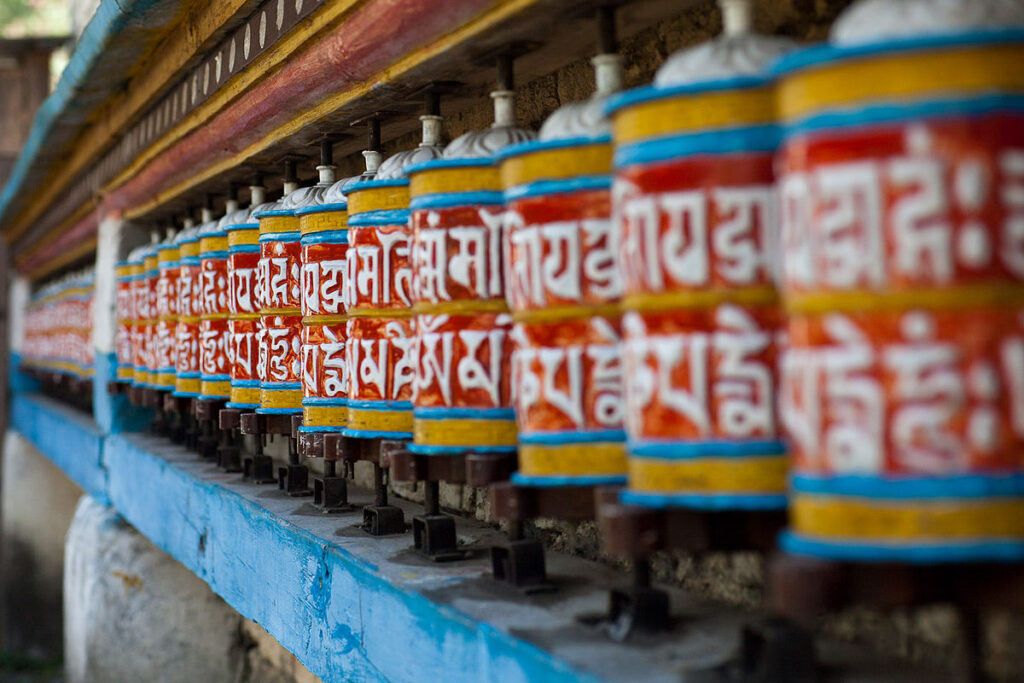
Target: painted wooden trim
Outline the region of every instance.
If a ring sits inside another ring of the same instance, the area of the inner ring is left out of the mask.
[[[175,75],[217,31],[220,27],[248,4],[250,0],[222,0],[211,3],[193,0],[177,8],[181,20],[159,37],[161,41],[139,67],[124,90],[115,90],[99,108],[99,117],[77,138],[78,142],[61,165],[48,174],[43,182],[39,183],[40,193],[9,222],[9,241],[17,240],[88,165],[96,163],[104,149],[110,146],[112,140],[123,134],[144,109],[152,104]],[[130,4],[124,12],[135,13],[135,8]],[[0,217],[8,208],[0,205]]]
[[[129,220],[237,165],[329,114],[366,95],[380,83],[392,81],[542,0],[452,0],[439,7],[435,0],[408,0],[396,6],[391,0],[367,0],[351,11],[336,17],[313,15],[310,20],[338,23],[310,47],[300,50],[287,41],[300,41],[300,36],[290,37],[281,46],[295,49],[286,61],[279,63],[280,55],[259,63],[270,73],[253,72],[254,85],[249,80],[230,83],[221,97],[227,98],[224,108],[214,115],[201,109],[187,133],[146,165],[123,176],[123,185],[104,188],[104,200],[99,212],[123,211]],[[57,255],[60,235],[52,230],[30,262],[36,267]],[[82,221],[69,228],[74,240],[83,239],[93,228]],[[209,120],[201,120],[198,115],[212,115]]]

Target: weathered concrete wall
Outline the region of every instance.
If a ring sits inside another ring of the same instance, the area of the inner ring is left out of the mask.
[[[82,491],[56,467],[19,434],[9,431],[4,436],[0,499],[0,518],[2,522],[0,557],[0,621],[3,631],[0,649],[44,659],[59,657],[61,652],[62,622],[62,580],[65,536]]]
[[[65,662],[67,683],[99,683],[155,679],[165,683],[211,681],[246,683],[319,683],[317,679],[258,625],[245,619],[209,589],[208,585],[128,525],[114,510],[85,495],[78,504],[68,533],[64,568]]]
[[[192,573],[150,543],[109,508],[88,496],[82,498],[68,533],[64,580],[65,594],[65,665],[68,682],[147,680],[159,671],[159,680],[174,683],[238,680],[244,668],[245,652],[241,618]]]

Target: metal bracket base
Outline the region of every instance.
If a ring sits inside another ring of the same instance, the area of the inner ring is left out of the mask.
[[[296,497],[309,496],[313,493],[308,486],[308,469],[305,465],[289,464],[284,466],[278,467],[278,488],[289,496]]]
[[[256,484],[263,484],[276,483],[276,479],[273,472],[273,461],[271,457],[263,455],[246,457],[243,461],[243,477],[248,480]]]
[[[218,467],[229,473],[241,472],[242,470],[240,455],[240,449],[236,446],[220,446],[217,450]]]
[[[363,507],[363,523],[362,527],[369,535],[378,536],[400,534],[405,532],[404,513],[401,508],[389,505],[375,505]]]
[[[633,587],[623,590],[614,590],[610,592],[609,613],[609,621],[605,626],[612,639],[623,641],[634,632],[658,632],[667,630],[672,626],[669,614],[669,597],[666,592],[650,587]]]
[[[553,590],[553,586],[547,580],[545,559],[543,546],[538,539],[527,538],[509,541],[491,548],[491,559],[493,576],[495,580],[507,583],[528,592],[537,592]]]
[[[318,477],[313,479],[313,506],[326,514],[349,512],[355,509],[348,501],[347,494],[347,481],[344,477],[336,476],[334,477]]]
[[[455,520],[450,515],[440,514],[427,514],[414,517],[412,521],[414,548],[427,557],[435,561],[452,561],[464,559],[468,556],[467,552],[458,548]]]
[[[212,460],[217,458],[218,443],[216,437],[211,435],[199,435],[196,440],[196,451],[202,459]]]

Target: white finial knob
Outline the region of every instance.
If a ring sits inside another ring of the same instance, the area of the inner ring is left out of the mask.
[[[508,90],[502,90],[489,93],[494,103],[494,127],[510,127],[515,125],[514,91]]]
[[[718,0],[719,7],[722,15],[723,31],[725,35],[730,36],[743,35],[751,32],[753,28],[753,5],[752,0]]]
[[[434,147],[439,145],[441,140],[441,129],[443,118],[438,115],[420,115],[420,119],[422,126],[422,133],[420,147]]]
[[[263,204],[265,201],[265,188],[261,185],[254,185],[249,187],[250,191],[250,206],[254,207]]]
[[[366,150],[361,153],[364,157],[366,166],[366,173],[375,174],[383,160],[383,156],[381,152],[373,150]]]
[[[333,165],[318,165],[317,169],[319,176],[319,185],[330,185],[334,183],[335,179],[335,171],[336,167]]]

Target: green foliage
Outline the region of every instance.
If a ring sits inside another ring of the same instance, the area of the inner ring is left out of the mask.
[[[35,10],[34,3],[29,0],[0,0],[0,29],[1,29],[17,21],[30,17]]]
[[[70,30],[70,19],[69,4],[64,0],[0,0],[0,38],[16,38],[30,36],[63,35]]]

